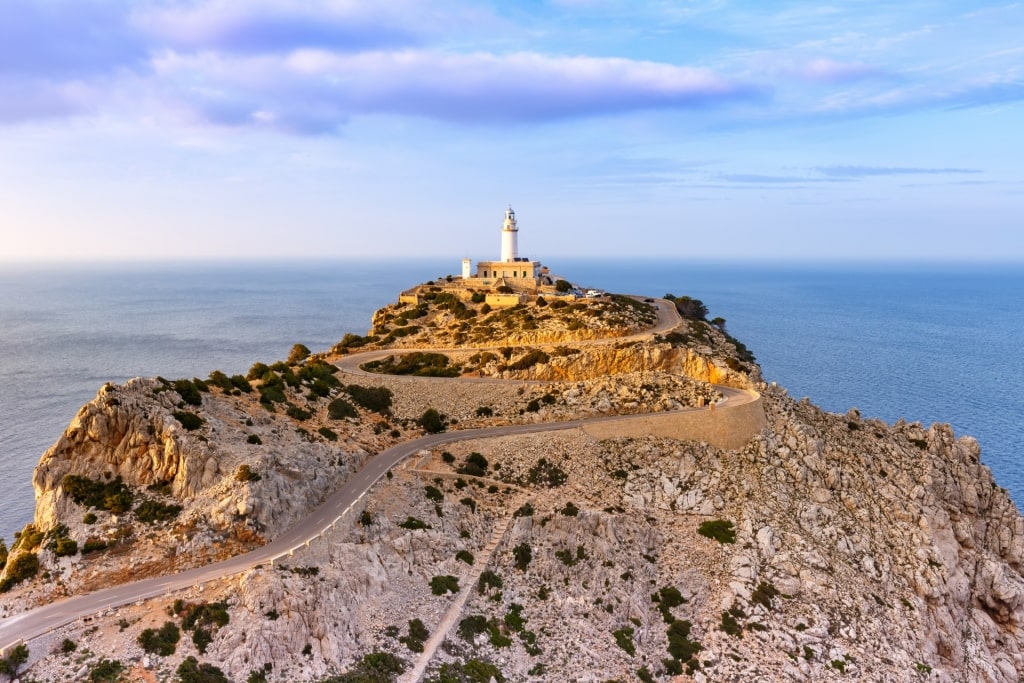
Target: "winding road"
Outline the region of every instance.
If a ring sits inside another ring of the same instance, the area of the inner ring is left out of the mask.
[[[458,441],[572,429],[592,424],[613,422],[649,417],[644,414],[586,418],[560,422],[497,426],[440,433],[417,438],[391,447],[373,457],[332,495],[296,525],[262,547],[220,562],[170,575],[141,580],[58,601],[3,619],[0,623],[0,653],[21,642],[28,642],[54,629],[123,605],[168,594],[240,573],[290,555],[330,529],[344,517],[385,473],[406,458],[422,450]],[[659,316],[658,324],[642,333],[617,339],[643,338],[669,330],[681,323],[673,304],[664,300],[656,300]],[[719,410],[748,403],[758,398],[752,392],[716,385],[724,397],[717,404]],[[371,352],[356,354],[338,363],[347,372],[360,372],[355,366],[380,354]],[[418,378],[433,381],[466,381],[456,378]],[[678,412],[700,411],[708,408],[688,408]],[[603,338],[580,343],[608,342]],[[480,379],[475,381],[497,382],[502,380]]]

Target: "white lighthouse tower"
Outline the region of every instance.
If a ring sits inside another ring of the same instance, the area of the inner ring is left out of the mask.
[[[517,240],[518,230],[516,219],[513,210],[510,205],[506,212],[502,228],[501,256],[500,259],[503,262],[513,262],[517,260],[518,256]]]

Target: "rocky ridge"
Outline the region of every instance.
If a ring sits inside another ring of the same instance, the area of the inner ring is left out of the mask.
[[[358,376],[343,380],[388,387],[395,397],[388,416],[360,408],[356,417],[333,420],[327,402],[347,395],[343,386],[320,400],[288,386],[287,402],[312,414],[303,421],[262,407],[255,396],[211,389],[195,409],[207,424],[189,432],[173,416],[183,398],[156,379],[105,387],[39,464],[36,526],[43,531],[61,526],[80,543],[99,526],[115,534],[124,521],[102,511],[90,526],[59,484],[68,472],[130,483],[140,496],[183,503],[179,521],[154,526],[154,548],[178,537],[174,555],[203,563],[214,540],[225,554],[245,549],[223,543],[240,524],[251,544],[279,533],[375,452],[419,432],[414,419],[428,406],[442,410],[455,428],[613,412],[643,412],[708,401],[708,379],[760,390],[769,426],[739,451],[723,451],[699,442],[646,438],[594,439],[581,430],[466,442],[424,453],[380,481],[346,521],[280,566],[260,568],[186,598],[225,602],[231,621],[215,630],[205,654],[184,639],[166,659],[144,652],[137,640],[142,629],[163,624],[174,597],[116,611],[88,629],[77,624],[49,637],[54,648],[65,636],[94,653],[136,662],[159,680],[173,680],[177,664],[188,654],[218,665],[231,680],[341,681],[371,653],[390,653],[411,665],[418,656],[409,621],[417,618],[428,633],[451,621],[453,629],[428,664],[427,680],[740,680],[1017,681],[1024,665],[1019,621],[1024,610],[1024,519],[981,461],[977,443],[941,425],[896,424],[825,412],[761,382],[755,366],[714,325],[699,326],[647,342],[590,346],[516,372],[479,363],[469,375],[526,380],[498,392],[484,382]],[[80,578],[102,561],[109,581],[139,562],[148,541],[138,533],[124,556],[96,559],[39,554],[52,577],[17,586],[4,608],[10,610],[89,584]],[[31,674],[40,680],[80,679],[95,660],[55,652],[36,662]],[[431,591],[435,577],[453,577],[459,589],[472,588],[463,610],[451,616],[452,593]],[[236,474],[247,463],[262,480],[239,481]],[[320,425],[336,431],[337,442],[317,435]]]

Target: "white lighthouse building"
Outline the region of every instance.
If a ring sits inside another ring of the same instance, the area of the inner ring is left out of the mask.
[[[501,230],[501,244],[500,259],[496,261],[477,261],[476,270],[472,277],[467,277],[467,264],[463,262],[463,279],[466,284],[493,287],[505,285],[518,290],[535,290],[547,275],[547,270],[540,263],[518,255],[518,225],[514,210],[510,206],[506,211]]]
[[[502,228],[501,256],[500,260],[503,262],[515,262],[518,258],[518,246],[517,242],[518,230],[515,214],[510,205],[506,212]]]

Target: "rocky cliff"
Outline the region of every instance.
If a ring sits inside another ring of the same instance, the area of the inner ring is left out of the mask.
[[[973,438],[955,436],[947,425],[889,424],[856,413],[830,414],[762,382],[751,356],[718,327],[692,321],[648,339],[508,348],[508,353],[452,350],[447,360],[464,379],[333,373],[319,357],[257,369],[252,380],[214,383],[196,394],[184,384],[145,379],[103,388],[41,461],[34,478],[38,497],[35,528],[11,557],[36,551],[50,578],[27,579],[5,598],[5,614],[66,593],[212,560],[256,546],[287,528],[379,450],[423,433],[417,419],[429,407],[441,411],[449,429],[705,406],[719,396],[711,383],[758,389],[768,425],[740,448],[726,451],[697,441],[644,437],[596,439],[583,429],[462,442],[422,452],[381,479],[338,525],[289,558],[189,592],[115,610],[87,627],[77,623],[32,645],[38,680],[85,678],[103,656],[139,667],[135,676],[169,681],[189,655],[218,668],[232,681],[387,681],[422,670],[430,681],[725,681],[729,680],[1018,681],[1024,672],[1024,520],[1004,490],[996,486]],[[181,640],[164,656],[147,647],[144,632],[170,622],[186,629],[199,604],[221,604],[225,617],[203,626],[205,637]],[[62,537],[83,545],[91,538],[124,550],[59,555]],[[142,501],[182,506],[176,517],[150,522]],[[112,501],[88,508],[84,480],[103,486]],[[64,638],[91,652],[84,659],[54,651]],[[118,502],[118,481],[134,496],[126,510],[110,511]],[[387,394],[387,408],[367,400],[368,387]],[[374,319],[393,327],[398,308]]]

